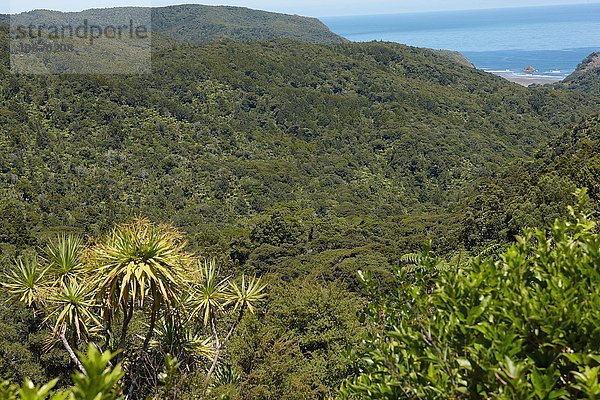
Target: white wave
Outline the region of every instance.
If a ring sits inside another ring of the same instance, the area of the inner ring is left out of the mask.
[[[562,78],[555,75],[534,74],[514,74],[512,75],[519,78],[535,80],[536,79],[554,79],[559,80]]]

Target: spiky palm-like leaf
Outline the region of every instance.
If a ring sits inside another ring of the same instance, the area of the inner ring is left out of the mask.
[[[201,316],[205,326],[208,326],[211,319],[218,313],[223,310],[223,306],[227,300],[227,296],[229,277],[219,278],[217,268],[214,259],[199,265],[199,282],[194,288],[191,300],[192,308],[191,317]]]
[[[227,364],[222,364],[216,369],[212,384],[213,387],[217,387],[222,386],[234,384],[238,383],[240,379],[240,376],[236,369],[230,364],[226,363]]]
[[[56,336],[68,332],[73,332],[77,339],[85,338],[89,337],[91,331],[99,326],[99,322],[94,313],[94,309],[96,305],[94,301],[94,292],[85,284],[71,278],[61,284],[60,289],[48,299],[47,309],[48,315],[45,320],[50,322],[53,326],[53,332]]]
[[[59,281],[70,278],[74,276],[82,270],[82,263],[80,259],[81,252],[83,248],[83,241],[80,237],[72,235],[68,235],[62,234],[48,244],[45,251],[49,266],[50,271],[57,277]]]
[[[227,303],[234,304],[234,310],[241,309],[246,309],[250,312],[254,314],[256,305],[264,300],[267,295],[265,291],[267,284],[263,283],[261,279],[254,276],[247,280],[245,276],[242,276],[240,284],[234,282],[230,282],[230,292],[227,296]]]
[[[189,325],[179,323],[174,317],[166,316],[158,321],[154,330],[154,335],[155,339],[150,343],[153,348],[160,348],[168,354],[175,354],[182,352],[193,358],[203,357],[210,358],[214,356],[214,347],[210,338],[202,338],[202,336],[194,333]]]
[[[6,288],[8,293],[14,298],[31,306],[37,300],[39,300],[41,287],[46,270],[41,268],[36,257],[26,258],[19,257],[14,263],[12,268],[4,275],[1,285]]]
[[[175,304],[188,279],[189,266],[193,258],[185,250],[185,243],[180,233],[170,226],[153,224],[146,219],[136,219],[132,223],[120,225],[115,228],[104,243],[94,246],[90,253],[92,273],[99,275],[98,287],[105,296],[108,307],[113,309],[122,302],[128,304],[130,300],[142,307],[147,293],[153,294],[155,304],[160,304],[164,301],[168,304]]]

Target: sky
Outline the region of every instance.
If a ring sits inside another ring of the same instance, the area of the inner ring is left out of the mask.
[[[565,4],[600,3],[600,0],[194,0],[64,0],[7,0],[0,0],[0,13],[16,13],[38,9],[49,9],[63,11],[80,11],[84,9],[129,6],[162,6],[187,3],[240,6],[277,12],[319,17],[331,16],[389,14],[408,12],[418,12],[494,8],[511,7],[523,7]]]

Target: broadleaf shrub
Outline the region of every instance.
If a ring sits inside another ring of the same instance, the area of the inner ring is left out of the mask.
[[[456,264],[454,268],[432,268],[431,262],[422,269],[399,269],[394,291],[380,292],[373,278],[363,275],[366,288],[374,298],[365,312],[370,329],[362,350],[357,351],[357,374],[342,385],[340,392],[342,398],[396,399],[401,398],[446,399],[469,398],[529,399],[582,398],[594,399],[600,396],[599,370],[600,366],[600,238],[595,222],[581,212],[586,192],[579,191],[580,205],[570,209],[572,220],[557,221],[546,230],[528,229],[502,254],[484,259],[476,258]]]
[[[109,351],[102,353],[90,344],[87,354],[81,354],[81,360],[85,372],[77,372],[72,375],[73,386],[65,390],[59,391],[53,390],[59,380],[57,378],[43,385],[36,385],[28,378],[20,387],[7,381],[0,381],[0,400],[119,400],[124,398],[120,396],[121,389],[118,383],[124,375],[120,365],[112,366],[110,361],[115,357]]]

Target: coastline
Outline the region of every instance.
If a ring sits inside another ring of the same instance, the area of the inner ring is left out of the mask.
[[[520,75],[505,73],[493,73],[511,82],[527,87],[534,84],[541,85],[549,84],[553,84],[561,81],[565,78],[561,77],[557,77],[538,75]]]

